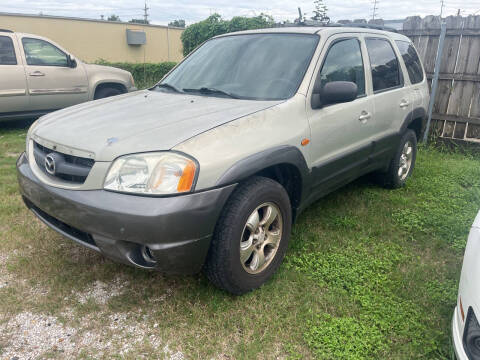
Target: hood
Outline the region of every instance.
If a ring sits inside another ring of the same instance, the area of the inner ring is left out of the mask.
[[[128,71],[118,68],[115,67],[102,65],[94,64],[83,63],[83,64],[86,69],[88,73],[92,73],[109,74],[107,73],[114,74],[120,74],[125,76],[129,76],[130,73]]]
[[[281,103],[283,101],[256,101],[161,92],[145,90],[73,106],[50,114],[41,118],[33,130],[31,136],[42,139],[51,144],[60,145],[69,149],[92,153],[96,161],[110,161],[123,154],[171,149],[176,145],[196,135],[223,124]]]

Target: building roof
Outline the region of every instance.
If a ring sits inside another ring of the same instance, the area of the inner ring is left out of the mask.
[[[74,21],[82,21],[103,23],[110,24],[115,24],[132,25],[139,26],[152,27],[169,28],[174,29],[185,30],[182,28],[171,26],[150,24],[134,23],[118,21],[111,21],[98,19],[94,19],[75,17],[69,17],[49,15],[28,14],[16,13],[0,12],[0,16],[25,17],[45,19],[54,19]]]

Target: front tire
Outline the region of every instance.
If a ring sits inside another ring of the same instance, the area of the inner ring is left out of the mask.
[[[417,150],[417,140],[415,132],[408,128],[403,135],[394,156],[391,161],[387,172],[381,175],[381,179],[385,187],[393,189],[403,187],[410,176],[415,166]]]
[[[291,230],[292,214],[289,197],[283,186],[273,180],[262,177],[254,177],[239,185],[227,203],[217,223],[205,266],[206,275],[214,285],[231,293],[239,295],[260,287],[270,278],[280,265],[285,255]]]

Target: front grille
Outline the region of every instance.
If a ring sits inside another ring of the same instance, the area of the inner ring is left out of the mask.
[[[27,198],[23,197],[23,199],[28,208],[29,208],[42,220],[48,225],[58,231],[62,232],[69,237],[78,242],[83,243],[92,248],[97,249],[97,246],[92,236],[88,233],[82,231],[65,223],[50,215],[45,212],[36,206],[30,201]]]
[[[93,159],[75,156],[58,152],[45,147],[34,141],[34,155],[37,166],[48,176],[60,179],[64,181],[80,184],[84,183],[89,173],[95,162]],[[54,155],[56,162],[54,175],[47,172],[45,165],[45,159],[47,155]]]

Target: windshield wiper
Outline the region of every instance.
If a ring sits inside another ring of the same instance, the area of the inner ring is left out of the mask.
[[[202,87],[197,89],[193,88],[184,88],[183,91],[186,92],[197,92],[203,94],[220,94],[225,95],[231,98],[237,99],[241,98],[241,97],[237,95],[220,89],[215,88],[203,87]]]
[[[157,87],[161,88],[165,88],[170,89],[176,92],[181,93],[183,92],[176,87],[168,83],[160,83],[162,84],[158,84]]]

